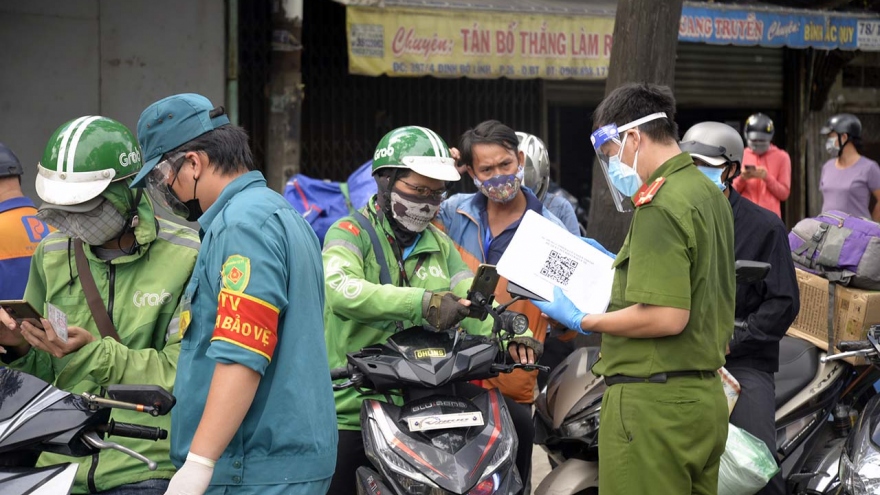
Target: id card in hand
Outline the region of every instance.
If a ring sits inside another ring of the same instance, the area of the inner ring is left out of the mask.
[[[50,303],[47,303],[47,317],[55,332],[62,341],[62,342],[67,343],[68,339],[67,322],[67,317],[65,313],[55,306]]]

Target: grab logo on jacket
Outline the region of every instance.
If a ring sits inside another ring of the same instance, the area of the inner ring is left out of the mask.
[[[162,289],[160,293],[153,293],[138,291],[135,292],[133,296],[133,302],[136,307],[155,306],[164,305],[172,301],[172,295],[163,289]]]

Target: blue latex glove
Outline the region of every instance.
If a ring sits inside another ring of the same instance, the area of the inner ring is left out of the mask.
[[[616,258],[616,254],[612,253],[594,239],[585,237],[580,237],[583,241],[597,249],[613,259]]]
[[[535,300],[531,301],[545,314],[568,328],[583,334],[588,335],[592,332],[584,332],[581,327],[581,320],[588,314],[578,309],[575,305],[564,293],[559,287],[554,287],[553,302],[539,301]]]

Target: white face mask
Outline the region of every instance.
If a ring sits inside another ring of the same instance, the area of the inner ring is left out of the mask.
[[[73,238],[81,239],[85,244],[92,246],[100,246],[107,242],[116,238],[123,232],[125,225],[125,219],[113,205],[110,201],[105,199],[91,211],[80,213],[76,213],[55,209],[44,209],[37,212],[37,217]]]
[[[838,143],[838,138],[834,137],[830,137],[826,139],[825,147],[826,151],[831,155],[836,157],[839,156],[840,150]]]

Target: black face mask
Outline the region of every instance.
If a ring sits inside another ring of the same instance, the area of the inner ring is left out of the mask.
[[[196,196],[196,190],[198,179],[194,179],[193,199],[183,202],[184,207],[187,209],[187,213],[186,220],[190,222],[195,222],[202,216],[203,212],[200,205],[198,198]]]

